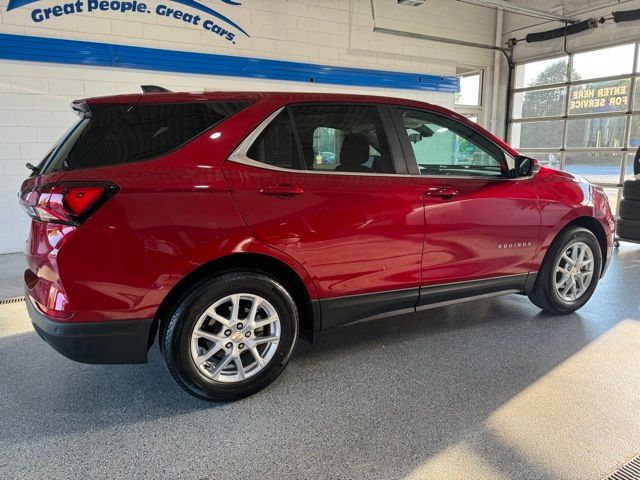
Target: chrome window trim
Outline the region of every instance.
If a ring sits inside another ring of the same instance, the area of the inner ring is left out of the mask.
[[[298,170],[279,167],[256,161],[247,156],[248,151],[259,136],[266,128],[281,112],[285,110],[286,106],[282,106],[272,113],[255,128],[236,148],[227,159],[227,161],[263,169],[288,173],[318,175],[331,175],[373,177],[409,178],[418,179],[475,179],[509,181],[515,181],[528,179],[532,177],[519,177],[513,178],[484,176],[450,175],[429,175],[377,173],[357,172],[345,172],[310,170]],[[499,146],[503,150],[505,157],[510,168],[515,167],[515,160],[508,152]]]

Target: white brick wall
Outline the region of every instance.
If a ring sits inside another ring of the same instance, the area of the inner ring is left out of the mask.
[[[250,39],[238,34],[235,46],[211,33],[176,20],[141,14],[101,12],[67,15],[37,24],[31,21],[29,6],[6,12],[7,0],[0,0],[0,33],[7,33],[82,40],[180,50],[275,59],[343,66],[444,75],[455,75],[458,66],[490,69],[493,57],[490,52],[374,33],[370,0],[252,0],[239,7],[228,7],[216,1],[214,7],[249,31]],[[452,107],[454,95],[441,93],[337,86],[225,77],[182,75],[158,72],[60,65],[0,60],[0,253],[21,250],[28,230],[27,216],[18,208],[16,192],[28,172],[23,165],[27,162],[37,163],[58,137],[77,118],[70,112],[69,103],[76,98],[139,91],[140,84],[157,84],[176,91],[205,89],[222,90],[273,90],[350,92],[407,97]],[[381,27],[460,38],[487,43],[492,43],[495,18],[493,11],[450,0],[434,0],[422,7],[400,7],[395,0],[376,0],[376,24]],[[50,1],[33,3],[34,8],[63,3]],[[147,0],[149,7],[155,9],[159,1]],[[171,6],[189,11],[176,4]]]

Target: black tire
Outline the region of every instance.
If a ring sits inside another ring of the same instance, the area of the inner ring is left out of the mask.
[[[622,199],[620,203],[619,210],[618,214],[620,218],[624,219],[640,221],[640,201],[632,200]]]
[[[622,239],[626,239],[636,241],[640,241],[640,221],[621,218],[617,221],[616,232],[618,237]]]
[[[627,200],[631,200],[640,201],[640,181],[636,180],[625,180],[623,187],[623,198]]]
[[[635,154],[633,166],[634,168],[634,175],[640,175],[640,149],[639,147]]]
[[[257,392],[267,386],[276,379],[286,366],[294,349],[298,335],[298,312],[294,301],[284,287],[271,277],[263,273],[252,271],[230,271],[213,277],[197,285],[192,292],[180,301],[162,332],[160,340],[162,353],[167,367],[174,380],[186,391],[196,397],[206,400],[220,402],[237,400]],[[229,383],[217,381],[208,377],[196,367],[191,355],[191,335],[196,323],[203,312],[218,300],[237,293],[244,293],[257,295],[268,301],[275,309],[280,321],[280,339],[274,354],[269,363],[254,375],[246,379]]]
[[[591,297],[597,285],[602,269],[602,255],[601,248],[595,235],[587,229],[579,227],[569,227],[560,232],[549,248],[542,263],[533,288],[529,295],[529,299],[537,306],[547,312],[557,314],[566,314],[574,312],[583,306]],[[570,245],[576,242],[583,242],[589,246],[593,254],[594,260],[594,272],[590,283],[585,292],[574,301],[567,301],[561,298],[554,285],[556,275],[555,270],[561,256]]]

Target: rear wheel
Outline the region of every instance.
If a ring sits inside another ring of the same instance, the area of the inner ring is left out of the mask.
[[[270,384],[284,369],[294,348],[298,330],[298,318],[296,306],[288,292],[274,279],[261,273],[246,271],[237,271],[219,275],[201,284],[189,295],[180,302],[163,333],[163,353],[167,367],[172,376],[186,391],[199,398],[214,401],[230,401],[253,394]]]
[[[602,266],[602,254],[598,241],[592,232],[583,228],[576,227],[567,229],[559,234],[550,247],[542,264],[532,291],[529,295],[530,300],[538,307],[551,313],[562,314],[570,313],[582,307],[592,295],[598,282]]]

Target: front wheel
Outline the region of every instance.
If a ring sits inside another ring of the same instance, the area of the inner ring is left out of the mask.
[[[590,299],[597,285],[602,267],[602,253],[596,237],[591,231],[578,227],[574,227],[561,232],[551,245],[544,259],[529,298],[538,307],[548,312],[558,314],[565,314],[573,312],[580,308]]]
[[[284,369],[294,348],[298,331],[298,316],[296,306],[286,289],[272,278],[261,273],[248,271],[237,271],[218,275],[201,284],[178,305],[162,334],[163,353],[168,370],[181,387],[194,396],[211,401],[230,401],[253,394],[270,384]]]

